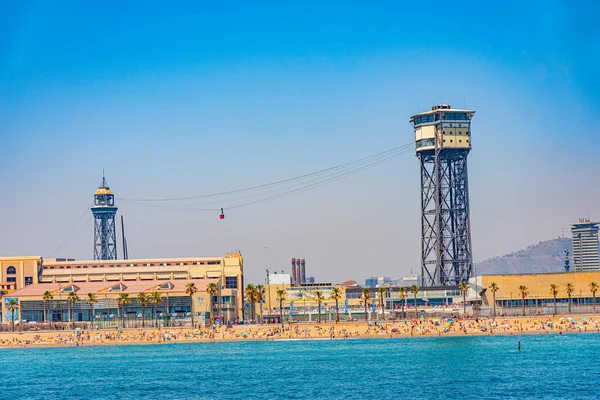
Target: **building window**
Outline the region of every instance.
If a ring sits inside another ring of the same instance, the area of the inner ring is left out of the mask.
[[[237,277],[226,277],[225,286],[228,289],[237,289]]]
[[[25,277],[25,281],[24,282],[25,286],[33,284],[33,277]]]
[[[7,282],[11,283],[15,283],[16,281],[16,277],[7,277]]]
[[[9,266],[6,271],[7,275],[12,275],[16,274],[16,268],[13,266]]]

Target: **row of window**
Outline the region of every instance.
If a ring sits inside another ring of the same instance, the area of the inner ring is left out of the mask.
[[[468,114],[460,112],[453,112],[451,113],[440,113],[424,115],[416,117],[415,116],[414,123],[415,126],[420,124],[429,123],[441,120],[448,121],[460,121],[469,120]]]
[[[162,263],[154,264],[156,263],[133,264],[121,264],[99,265],[80,265],[74,266],[70,265],[60,266],[43,266],[43,269],[72,269],[91,268],[121,267],[156,266],[165,266],[198,265],[220,265],[220,261],[203,261],[201,262],[194,262],[166,263]]]

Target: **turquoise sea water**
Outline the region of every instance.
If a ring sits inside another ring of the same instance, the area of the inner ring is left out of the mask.
[[[360,399],[490,399],[503,398],[526,399],[583,399],[600,398],[600,334],[572,334],[478,337],[295,341],[174,344],[158,345],[11,349],[0,350],[0,361],[5,369],[0,399],[207,399],[211,398],[240,399],[264,398],[325,399],[351,398]],[[516,351],[520,340],[522,351]]]

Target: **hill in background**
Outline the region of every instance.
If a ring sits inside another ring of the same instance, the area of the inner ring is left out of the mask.
[[[548,241],[542,241],[537,244],[529,246],[525,249],[504,255],[495,257],[476,263],[476,267],[477,275],[488,274],[510,274],[531,273],[564,272],[564,249],[569,251],[570,264],[572,269],[572,243],[571,238],[556,238]]]

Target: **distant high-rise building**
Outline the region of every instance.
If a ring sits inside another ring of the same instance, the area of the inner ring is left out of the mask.
[[[373,288],[377,288],[376,287],[378,283],[378,278],[376,277],[370,277],[365,280],[365,287]]]
[[[380,286],[384,286],[385,285],[390,284],[391,280],[391,278],[390,277],[382,276],[383,277],[379,277],[378,280],[377,284]]]
[[[580,218],[578,222],[571,225],[573,254],[573,269],[575,272],[590,271],[595,271],[600,270],[599,249],[598,237],[599,227],[597,222],[591,222],[589,218]]]

